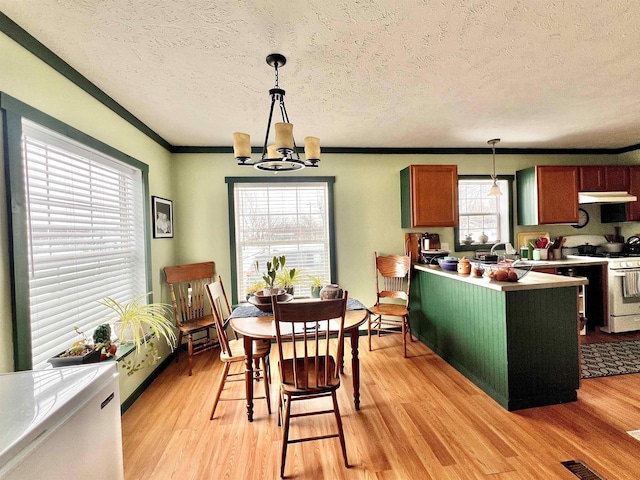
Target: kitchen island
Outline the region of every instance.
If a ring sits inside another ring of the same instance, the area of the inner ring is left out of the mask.
[[[415,265],[411,288],[410,318],[413,334],[505,408],[511,410],[575,401],[580,380],[577,301],[577,287],[589,283],[584,277],[569,277],[532,272],[517,282],[501,282],[444,271],[436,267]]]

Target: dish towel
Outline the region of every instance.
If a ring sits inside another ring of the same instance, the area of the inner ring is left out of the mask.
[[[626,271],[623,280],[623,293],[625,298],[630,297],[640,297],[640,271]]]

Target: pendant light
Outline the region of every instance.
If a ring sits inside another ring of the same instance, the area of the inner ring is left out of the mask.
[[[487,143],[492,145],[493,165],[493,175],[492,173],[493,184],[487,196],[493,197],[503,195],[498,186],[497,181],[495,165],[495,144],[500,142],[499,138],[495,139],[490,139]]]
[[[286,65],[286,57],[276,53],[266,56],[266,62],[275,69],[275,83],[274,88],[270,89],[271,103],[262,153],[260,160],[254,162],[251,158],[251,151],[250,136],[245,133],[235,132],[233,135],[234,155],[239,166],[253,166],[258,170],[275,172],[274,173],[299,170],[308,167],[317,167],[320,160],[320,145],[318,137],[305,137],[305,160],[301,160],[293,135],[293,124],[289,122],[284,101],[285,91],[278,86],[278,68]],[[282,123],[275,123],[275,145],[268,145],[275,103],[279,104],[282,119]]]

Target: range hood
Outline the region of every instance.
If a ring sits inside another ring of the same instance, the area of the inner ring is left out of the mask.
[[[624,203],[636,201],[637,197],[630,194],[624,191],[608,191],[604,192],[578,192],[578,204],[592,204],[615,203]]]

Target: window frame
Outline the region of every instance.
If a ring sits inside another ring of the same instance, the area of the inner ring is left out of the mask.
[[[496,175],[497,179],[507,181],[507,192],[503,192],[503,195],[508,195],[509,200],[507,213],[509,221],[508,230],[509,234],[509,238],[500,242],[500,243],[507,242],[514,244],[514,187],[515,175]],[[460,252],[465,251],[474,252],[478,250],[485,250],[492,247],[495,244],[491,243],[480,245],[466,245],[459,242],[459,234],[460,230],[459,225],[454,227],[454,250]],[[484,175],[459,175],[458,180],[491,180],[491,177]],[[460,213],[458,213],[458,221],[460,217]]]
[[[0,108],[2,112],[3,140],[3,149],[6,171],[7,195],[10,207],[8,214],[8,232],[11,286],[14,366],[15,371],[28,370],[32,368],[31,350],[31,323],[29,309],[28,238],[26,219],[25,186],[23,181],[24,161],[22,153],[22,118],[27,119],[125,163],[141,171],[142,181],[145,265],[144,272],[147,291],[152,293],[150,237],[149,172],[148,165],[84,133],[57,119],[0,91]]]
[[[329,262],[331,274],[330,283],[336,283],[336,241],[335,226],[334,203],[334,190],[335,176],[301,176],[299,177],[224,177],[228,187],[229,234],[231,276],[232,286],[232,302],[234,305],[238,304],[238,267],[236,259],[237,252],[236,245],[235,204],[234,187],[236,183],[327,183],[328,201],[329,247]]]

